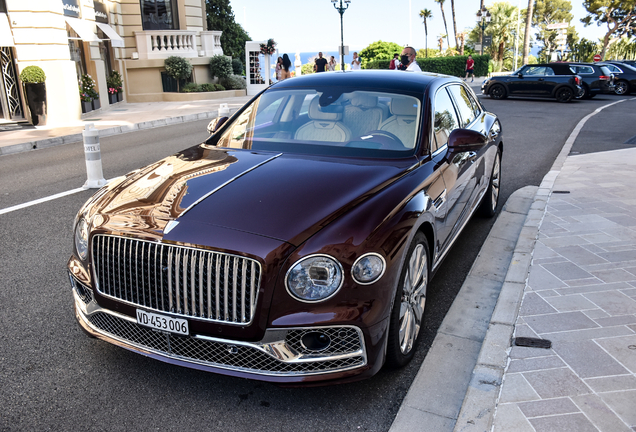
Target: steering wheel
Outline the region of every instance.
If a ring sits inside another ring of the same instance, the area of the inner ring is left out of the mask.
[[[406,150],[406,148],[399,137],[390,132],[382,130],[372,130],[364,135],[373,135],[374,140],[380,142],[381,146],[381,149],[394,150]],[[379,140],[376,138],[381,138]]]

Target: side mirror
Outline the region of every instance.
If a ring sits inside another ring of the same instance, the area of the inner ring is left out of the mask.
[[[449,156],[452,155],[463,152],[478,151],[487,144],[488,138],[481,133],[468,129],[454,129],[451,133],[448,139],[448,148]]]
[[[517,74],[518,78],[523,78],[523,73],[520,72]]]
[[[223,117],[218,117],[214,119],[208,124],[207,128],[208,134],[209,132],[211,136],[212,135],[227,121],[229,117],[225,116]]]

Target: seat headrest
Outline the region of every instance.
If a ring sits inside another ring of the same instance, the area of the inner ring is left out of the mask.
[[[378,102],[378,97],[362,93],[355,92],[350,99],[351,105],[362,108],[369,108],[376,107]]]
[[[409,98],[394,98],[391,103],[390,109],[393,115],[412,116],[416,116],[418,104],[413,99]]]
[[[330,112],[324,112],[319,105],[319,98],[315,97],[311,102],[309,108],[308,115],[310,119],[315,120],[320,120],[337,121],[342,119],[342,113]]]

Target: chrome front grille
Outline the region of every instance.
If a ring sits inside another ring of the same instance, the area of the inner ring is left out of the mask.
[[[102,294],[143,308],[225,323],[246,325],[252,322],[257,301],[260,279],[260,264],[252,259],[200,249],[177,246],[114,236],[95,235],[92,244],[92,256],[98,291]]]
[[[241,371],[265,375],[289,376],[298,375],[310,375],[354,369],[367,365],[363,349],[362,335],[352,327],[335,327],[320,330],[331,336],[336,343],[313,361],[293,362],[282,361],[254,347],[234,344],[230,341],[225,342],[192,337],[187,337],[159,332],[139,325],[134,322],[103,312],[97,312],[86,317],[92,326],[106,335],[161,354],[171,358],[224,369]],[[301,352],[308,352],[300,343],[303,334],[315,329],[290,330],[284,340],[292,349]]]

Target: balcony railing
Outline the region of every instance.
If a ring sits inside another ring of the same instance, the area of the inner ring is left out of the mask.
[[[205,31],[201,32],[185,30],[158,30],[154,31],[146,31],[134,32],[135,36],[139,59],[165,59],[171,56],[178,56],[191,58],[201,56],[211,56],[219,54],[223,54],[220,41],[222,31]],[[200,35],[201,41],[201,50],[197,49],[196,35]]]

